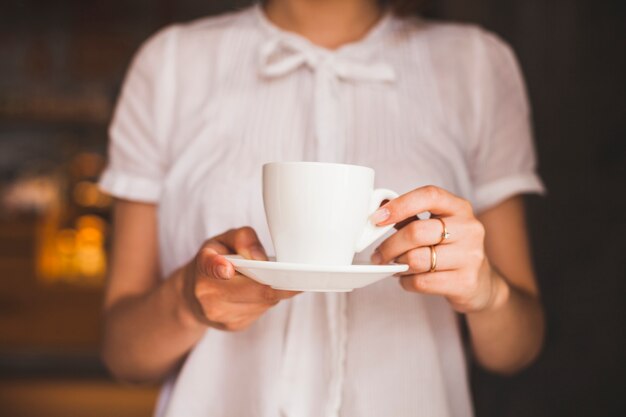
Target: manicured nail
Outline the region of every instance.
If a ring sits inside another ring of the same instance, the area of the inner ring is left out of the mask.
[[[390,217],[390,213],[389,209],[388,209],[384,207],[380,208],[370,216],[370,221],[374,224],[378,224],[386,220]]]
[[[216,267],[218,277],[224,279],[229,279],[230,277],[230,270],[228,266],[224,265],[220,265]]]
[[[374,264],[381,264],[382,260],[382,256],[379,251],[375,251],[372,255],[371,258],[371,262]]]

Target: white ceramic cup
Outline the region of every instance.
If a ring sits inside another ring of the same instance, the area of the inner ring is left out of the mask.
[[[328,163],[308,162],[278,162],[265,164],[263,168],[263,196],[265,211],[278,262],[282,262],[325,265],[350,265],[356,252],[360,252],[389,230],[393,225],[380,227],[373,225],[368,218],[380,205],[382,201],[397,198],[398,194],[393,191],[385,189],[374,189],[374,170],[363,166]]]

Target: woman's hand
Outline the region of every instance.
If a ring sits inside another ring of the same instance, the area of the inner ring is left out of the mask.
[[[411,221],[382,243],[372,255],[372,262],[384,264],[393,261],[409,265],[409,270],[400,274],[401,284],[405,290],[429,294],[443,295],[447,298],[455,310],[466,313],[482,311],[500,303],[506,292],[506,284],[497,274],[493,274],[484,252],[484,227],[474,216],[470,203],[440,188],[433,186],[426,186],[414,190],[387,203],[371,216],[371,220],[381,226],[393,223],[400,223],[408,219],[414,218],[419,213],[429,211],[433,217],[429,219]],[[432,250],[436,251],[436,269],[432,271],[433,257]],[[443,239],[444,224],[449,236]]]
[[[251,324],[266,311],[283,299],[293,297],[298,292],[274,290],[270,287],[257,282],[236,272],[232,264],[224,258],[223,254],[238,254],[248,259],[267,260],[267,256],[253,229],[249,227],[237,228],[208,240],[199,251],[194,259],[184,269],[184,298],[194,320],[217,329],[233,331],[242,330]]]

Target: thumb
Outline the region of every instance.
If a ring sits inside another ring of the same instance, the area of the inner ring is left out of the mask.
[[[209,247],[204,247],[198,254],[196,262],[198,272],[203,276],[214,279],[220,279],[227,280],[233,277],[235,273],[233,265],[228,261],[214,249]]]

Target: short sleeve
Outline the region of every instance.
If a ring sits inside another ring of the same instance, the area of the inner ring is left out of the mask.
[[[108,164],[100,178],[99,185],[101,189],[115,197],[141,202],[156,203],[159,199],[163,181],[167,168],[167,159],[165,154],[168,123],[172,116],[167,104],[173,100],[173,71],[172,52],[175,27],[170,27],[159,32],[143,44],[133,59],[125,78],[109,129]]]
[[[536,157],[533,142],[528,100],[520,68],[510,47],[494,35],[480,30],[478,34],[476,53],[476,70],[477,120],[475,141],[470,153],[469,167],[473,188],[473,202],[475,211],[480,212],[497,204],[514,195],[526,193],[544,193],[545,189],[536,171]]]

